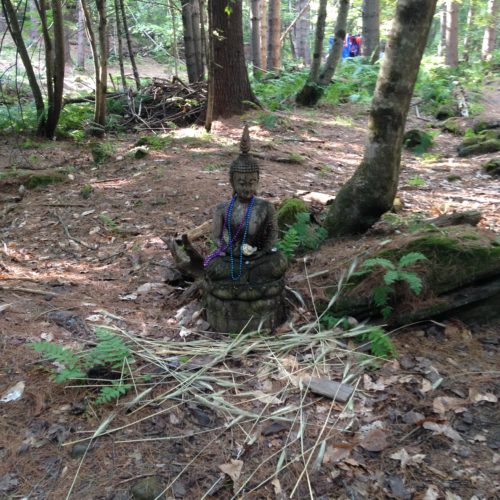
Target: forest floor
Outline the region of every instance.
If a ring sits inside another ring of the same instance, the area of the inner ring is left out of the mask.
[[[133,486],[147,478],[170,498],[315,498],[334,499],[401,498],[492,499],[500,496],[500,440],[498,410],[498,324],[478,326],[452,319],[411,325],[392,333],[399,357],[375,367],[362,364],[351,342],[335,356],[338,362],[324,367],[309,347],[279,357],[272,349],[214,360],[213,352],[194,359],[211,378],[204,392],[189,391],[166,399],[159,396],[175,388],[178,378],[166,376],[138,406],[126,406],[133,396],[122,397],[116,405],[94,406],[92,389],[57,385],[49,379],[52,366],[28,346],[42,339],[81,350],[95,341],[94,326],[101,323],[137,338],[136,345],[154,347],[158,360],[172,345],[189,348],[191,340],[228,341],[207,331],[202,316],[198,317],[199,295],[189,296],[184,285],[166,282],[172,275],[172,259],[161,237],[179,235],[209,220],[213,205],[230,197],[228,166],[237,153],[243,120],[237,118],[215,123],[211,136],[198,127],[174,130],[171,145],[137,160],[125,155],[138,139],[137,133],[106,138],[114,147],[111,158],[102,165],[93,164],[89,145],[66,141],[46,142],[20,137],[0,137],[0,172],[61,170],[64,182],[30,189],[17,203],[18,177],[2,178],[0,289],[0,395],[24,381],[24,394],[18,399],[0,403],[0,498],[53,499],[130,499]],[[271,130],[263,127],[262,112],[254,112],[242,118],[250,124],[253,150],[261,159],[260,195],[269,200],[281,200],[303,190],[335,194],[361,161],[367,128],[367,108],[347,105],[277,113]],[[500,181],[484,174],[480,165],[495,154],[457,158],[458,137],[441,131],[428,155],[423,157],[404,151],[398,195],[404,205],[400,217],[422,212],[429,216],[474,209],[482,213],[481,227],[500,232]],[[288,282],[303,294],[309,308],[293,307],[295,329],[315,318],[312,304],[327,297],[325,287],[303,277],[327,270],[334,287],[340,270],[348,268],[355,256],[384,242],[388,236],[367,235],[325,243],[319,250],[297,260],[288,273]],[[296,380],[299,373],[348,381],[357,389],[347,405],[311,394]],[[91,437],[100,426],[100,434],[83,453],[73,442]],[[430,126],[432,122],[420,120],[412,113],[407,128]],[[215,393],[235,406],[218,406],[211,397]],[[498,88],[491,90],[491,103],[497,105]],[[278,341],[291,327],[285,326],[275,335]],[[486,109],[498,117],[500,109]]]

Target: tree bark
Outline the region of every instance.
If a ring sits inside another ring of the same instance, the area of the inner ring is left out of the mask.
[[[196,81],[200,81],[204,80],[204,70],[203,55],[202,44],[200,8],[199,0],[191,0],[192,6],[192,16],[191,21],[192,23],[193,41],[195,53],[196,69]]]
[[[463,45],[463,57],[462,57],[465,62],[469,62],[469,57],[471,46],[471,39],[473,22],[475,15],[475,9],[474,0],[470,0],[469,2],[467,18],[465,31],[465,35]]]
[[[268,35],[267,66],[267,70],[272,71],[279,72],[281,68],[281,43],[280,39],[281,27],[281,0],[269,0],[268,21]]]
[[[209,24],[210,42],[212,50],[210,55],[211,63],[209,85],[209,97],[206,127],[210,128],[211,120],[221,117],[227,117],[243,113],[249,107],[249,103],[258,104],[250,85],[245,61],[243,45],[242,12],[241,2],[232,2],[230,15],[225,11],[226,3],[219,0],[209,0]]]
[[[296,44],[297,57],[303,61],[304,65],[309,66],[311,63],[311,54],[309,41],[310,23],[310,0],[298,0],[296,7],[298,14],[304,10],[304,12],[297,20],[294,31]]]
[[[31,59],[27,50],[17,18],[16,12],[13,5],[10,0],[2,0],[2,8],[9,32],[15,44],[26,72],[26,75],[34,98],[37,115],[37,135],[45,135],[45,106],[41,91],[31,61]]]
[[[349,0],[339,0],[339,10],[335,28],[334,43],[332,48],[329,53],[328,57],[323,70],[321,73],[319,80],[319,85],[326,86],[330,83],[342,55],[343,45],[346,35],[347,18],[349,10]],[[377,46],[377,52],[378,50],[378,44]]]
[[[315,42],[311,67],[308,79],[302,89],[296,96],[296,103],[303,106],[311,106],[315,105],[324,91],[318,86],[323,47],[326,15],[327,0],[320,0],[318,12],[318,18],[316,26]]]
[[[261,54],[261,68],[266,71],[267,68],[267,55],[268,33],[268,18],[267,14],[268,0],[261,0],[261,16],[260,14],[261,22],[260,36]]]
[[[396,192],[399,178],[401,153],[405,124],[411,98],[421,59],[426,43],[437,0],[399,0],[384,58],[377,81],[369,117],[369,133],[363,160],[353,176],[340,190],[327,215],[326,226],[331,236],[361,233],[370,227],[385,212],[391,208]]]
[[[446,3],[442,3],[441,7],[440,16],[440,39],[438,47],[437,52],[438,57],[442,57],[446,51],[446,23],[447,25],[446,18],[447,14],[446,7]]]
[[[65,62],[64,37],[64,24],[61,0],[52,0],[52,36],[50,32],[51,27],[47,18],[48,7],[44,0],[34,0],[40,17],[42,32],[44,43],[46,68],[47,106],[47,115],[45,127],[45,136],[53,139],[62,107],[64,78]]]
[[[261,29],[261,0],[251,0],[251,39],[252,55],[253,73],[256,78],[260,78],[262,72],[261,49],[261,41],[260,37]]]
[[[498,0],[488,0],[487,17],[487,25],[485,29],[482,45],[481,54],[481,59],[486,60],[490,59],[493,52],[495,48],[496,42],[496,24],[498,12]]]
[[[179,55],[178,51],[177,30],[177,26],[175,13],[173,4],[173,0],[169,0],[168,7],[170,12],[172,24],[173,46],[175,76],[178,77],[178,65]]]
[[[126,14],[124,0],[119,0],[120,8],[122,16],[123,29],[127,44],[127,47],[134,77],[136,88],[138,91],[141,87],[140,77],[137,66],[133,50],[131,37]]]
[[[181,4],[182,6],[182,16],[184,40],[184,46],[186,65],[188,75],[188,79],[191,84],[197,81],[198,75],[197,66],[193,33],[192,12],[192,5],[190,0],[182,0]]]
[[[378,58],[380,38],[380,0],[364,0],[362,14],[362,53],[363,55],[371,58],[371,61],[375,62]]]
[[[114,0],[114,5],[116,24],[116,35],[118,47],[118,59],[119,63],[120,73],[122,84],[122,88],[124,91],[127,87],[124,64],[123,43],[123,36],[120,16],[120,8],[118,0]]]
[[[454,0],[446,0],[446,38],[445,61],[445,65],[452,67],[456,67],[458,64],[458,24],[459,4]]]
[[[73,35],[73,30],[69,27],[73,17],[72,11],[66,3],[63,7],[64,27],[64,48],[65,64],[71,67],[75,65],[71,56],[71,39]]]
[[[200,28],[201,32],[202,52],[202,59],[204,67],[208,69],[208,46],[209,48],[208,36],[206,27],[207,25],[206,21],[207,17],[207,11],[206,0],[199,0],[200,16]]]
[[[77,67],[82,70],[86,69],[85,68],[86,48],[85,26],[84,13],[80,1],[78,1],[77,8],[78,13],[77,26]]]

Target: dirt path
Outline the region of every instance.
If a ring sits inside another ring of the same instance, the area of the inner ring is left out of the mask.
[[[0,172],[16,169],[42,170],[61,167],[66,181],[28,191],[21,202],[9,202],[16,196],[18,183],[4,184],[3,202],[10,210],[2,216],[2,241],[0,305],[1,350],[0,394],[22,379],[27,387],[21,400],[0,404],[0,498],[65,498],[74,480],[73,499],[128,499],[130,487],[144,477],[159,475],[171,498],[201,498],[216,483],[215,498],[231,498],[240,483],[223,475],[218,466],[242,459],[242,479],[265,464],[246,486],[247,498],[287,498],[305,469],[298,442],[283,459],[289,465],[277,482],[263,481],[275,471],[283,447],[304,426],[303,447],[313,446],[323,426],[341,431],[325,444],[328,458],[299,483],[298,498],[342,498],[494,498],[498,493],[499,444],[497,404],[498,327],[475,329],[457,322],[418,325],[399,332],[395,339],[401,357],[372,375],[360,376],[359,393],[349,408],[310,395],[301,422],[276,431],[259,424],[247,440],[250,427],[225,428],[227,416],[188,400],[145,408],[144,421],[98,441],[81,466],[60,443],[76,440],[96,429],[113,408],[89,405],[90,390],[64,388],[48,382],[47,363],[40,363],[26,343],[42,339],[80,348],[95,340],[90,328],[97,323],[110,324],[143,339],[177,342],[182,339],[178,310],[186,304],[197,305],[197,298],[186,297],[182,287],[164,282],[172,264],[161,236],[179,234],[208,220],[213,206],[229,196],[228,167],[235,155],[242,122],[236,119],[216,124],[211,138],[198,128],[175,130],[171,146],[137,161],[125,155],[138,137],[124,136],[110,139],[115,148],[110,160],[98,167],[92,163],[89,146],[70,143],[27,143],[21,138],[2,138],[0,146]],[[280,114],[276,128],[268,130],[259,124],[259,115],[249,115],[254,150],[261,158],[261,195],[277,201],[301,189],[333,193],[351,176],[362,156],[367,117],[365,108],[325,108]],[[462,159],[456,156],[457,137],[442,132],[430,154],[423,158],[404,152],[399,194],[404,206],[402,216],[424,211],[427,215],[474,209],[482,212],[481,227],[500,230],[499,181],[482,174],[481,164],[492,155]],[[359,250],[381,242],[374,235],[327,245],[309,259],[309,273],[323,270],[325,265],[346,265]],[[270,385],[257,377],[261,365],[258,357],[230,361],[233,378],[252,376],[251,391],[267,391]],[[272,392],[281,394],[280,404],[297,405],[301,391],[282,388],[282,379],[271,379]],[[360,444],[376,428],[384,435],[380,451]],[[122,411],[113,426],[127,425],[137,417]],[[249,400],[244,408],[267,412],[262,401]],[[305,272],[300,262],[290,271],[290,279]],[[409,126],[423,126],[423,122],[411,116]],[[88,200],[81,196],[87,185],[92,191]],[[299,323],[310,319],[310,313],[303,310]],[[130,443],[123,442],[147,437],[150,441]],[[297,362],[308,363],[305,352]],[[201,324],[189,326],[194,332]],[[67,310],[70,316],[56,315]]]

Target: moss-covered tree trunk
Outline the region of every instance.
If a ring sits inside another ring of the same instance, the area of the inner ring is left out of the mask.
[[[405,123],[416,78],[436,5],[436,0],[399,0],[396,13],[382,65],[378,77],[369,119],[369,133],[363,160],[353,176],[340,190],[328,213],[326,225],[331,236],[354,234],[363,232],[379,219],[382,214],[391,208],[396,192],[399,178],[401,153]]]

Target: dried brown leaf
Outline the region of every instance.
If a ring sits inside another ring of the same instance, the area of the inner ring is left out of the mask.
[[[372,452],[379,452],[383,450],[388,447],[387,438],[387,434],[385,430],[379,429],[373,429],[364,437],[360,443],[360,446],[366,450]]]
[[[239,479],[242,469],[244,461],[232,459],[230,463],[219,465],[219,469],[226,474],[235,482]]]

